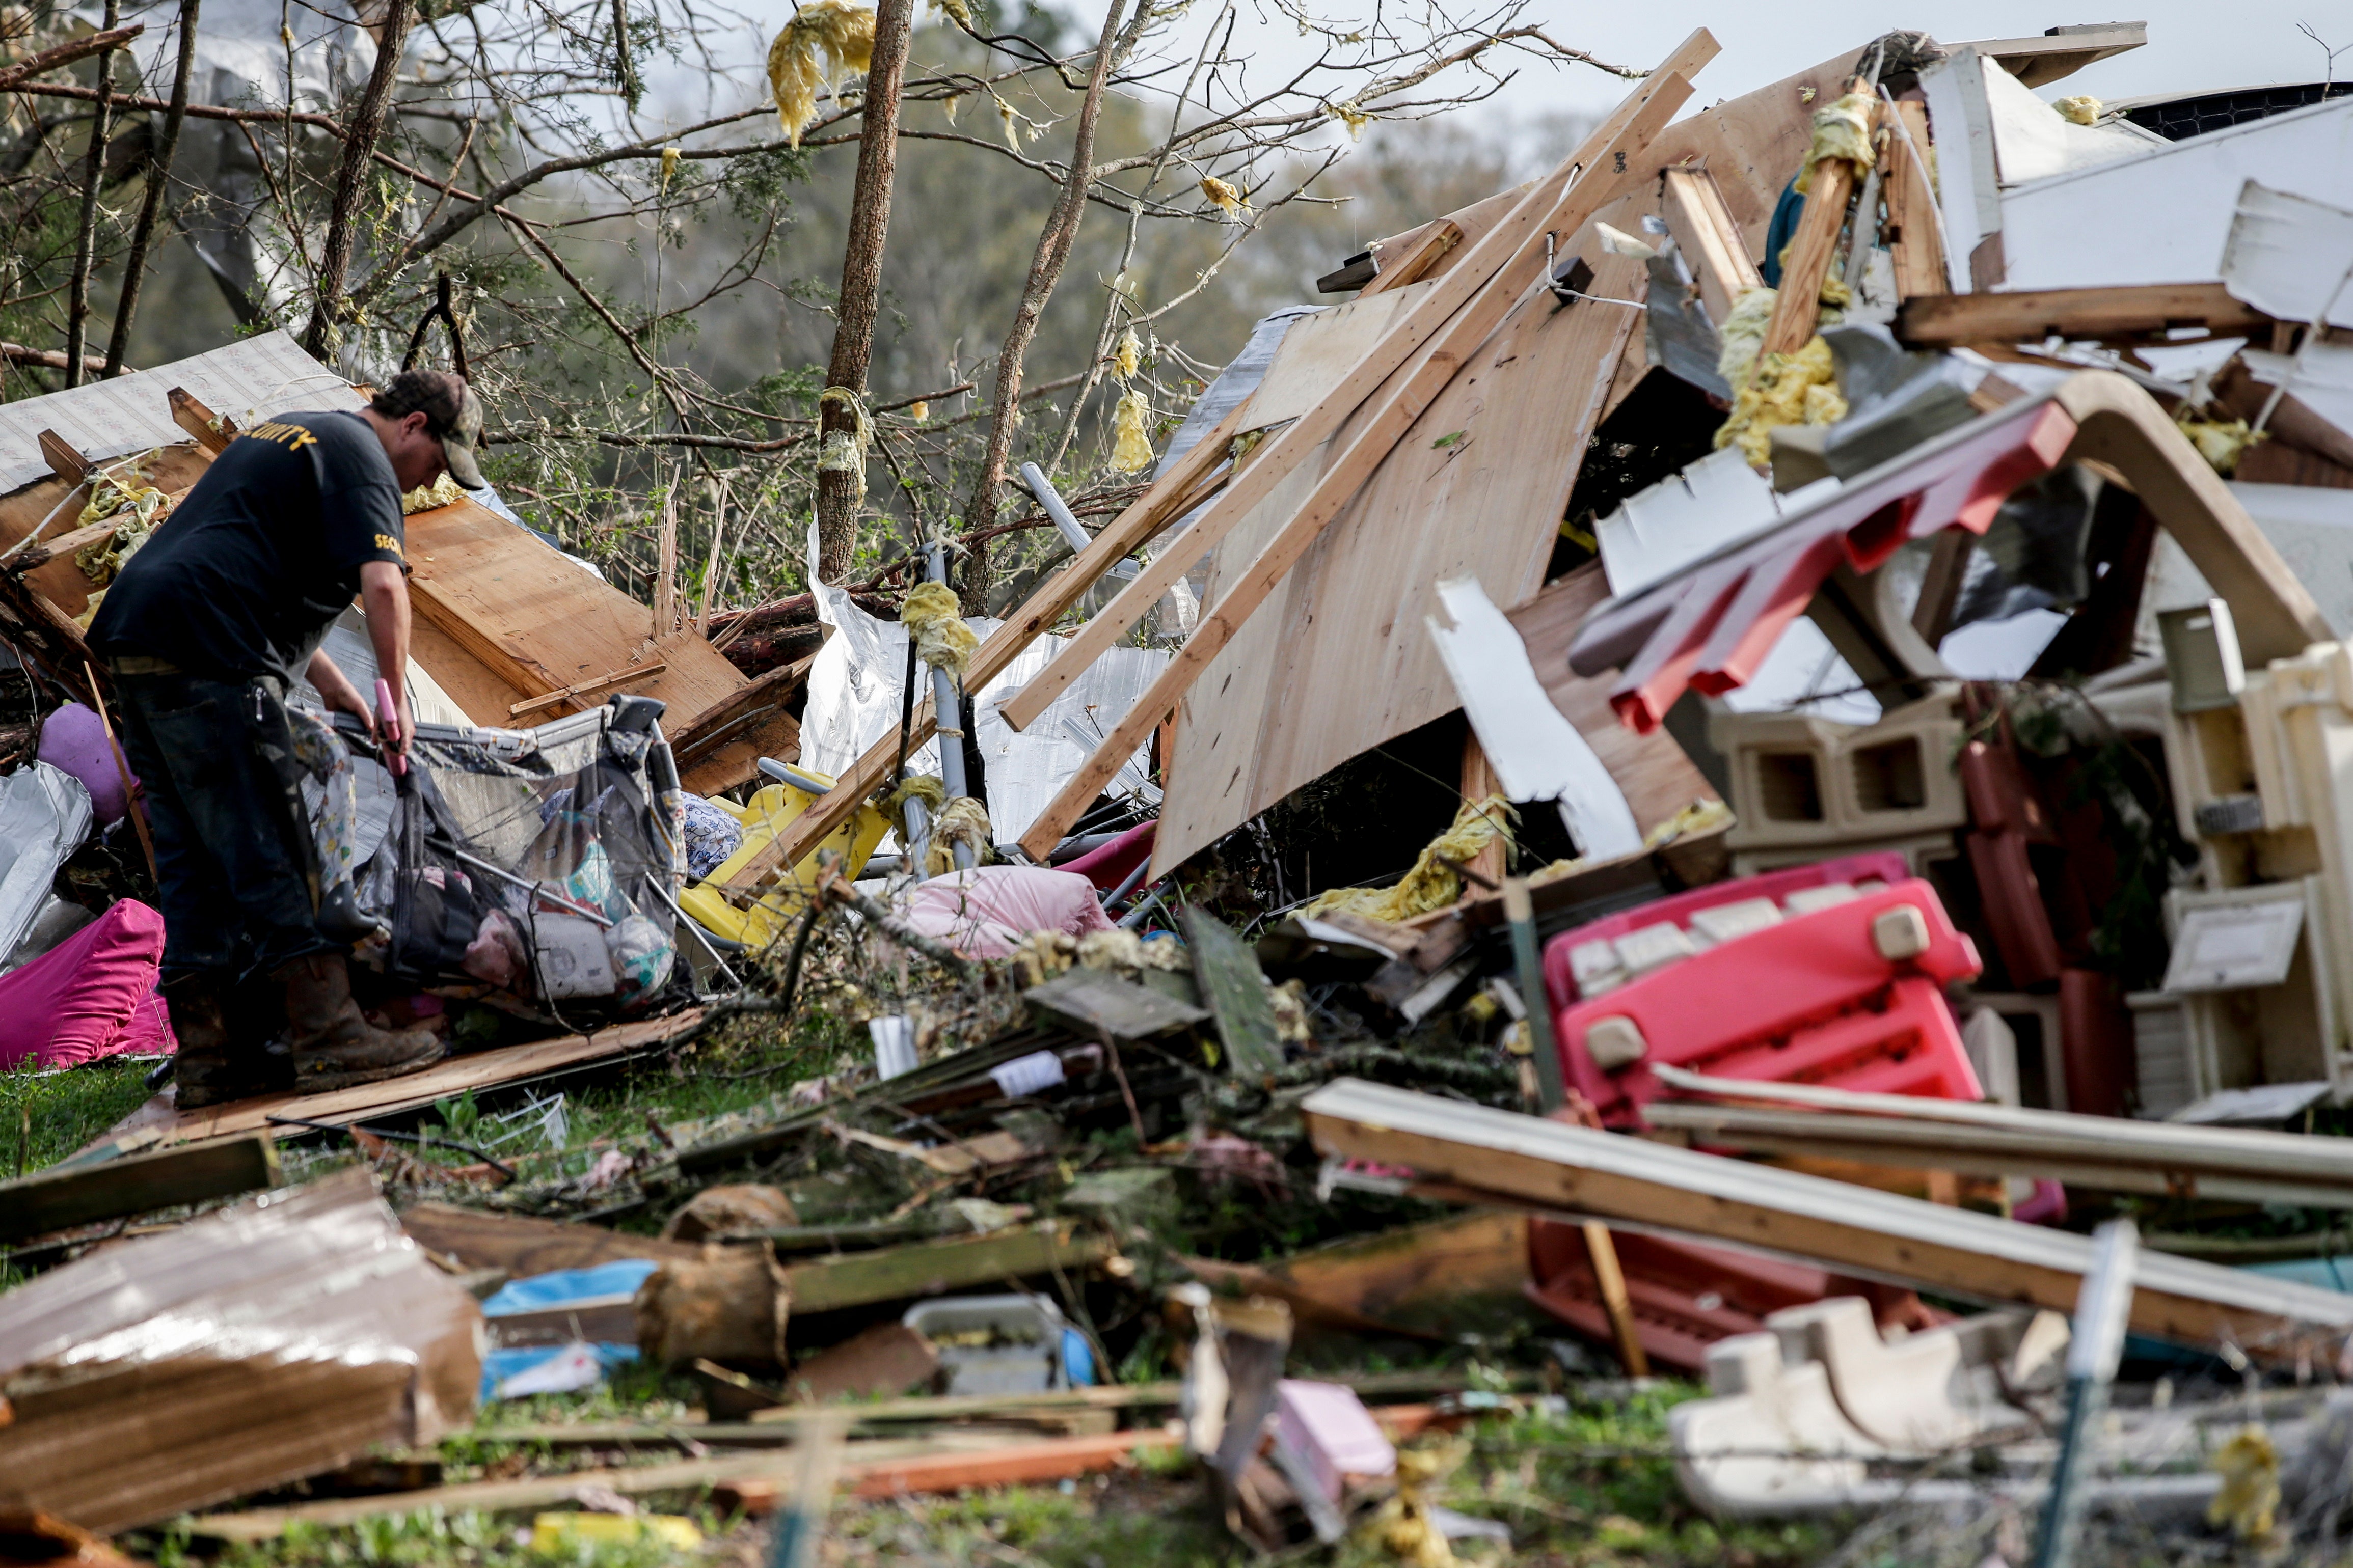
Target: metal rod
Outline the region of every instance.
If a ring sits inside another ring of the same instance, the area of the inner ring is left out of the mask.
[[[1063,539],[1074,552],[1083,551],[1092,542],[1091,538],[1036,463],[1025,462],[1019,467],[1020,477]]]
[[[1133,870],[1114,888],[1103,895],[1101,900],[1102,908],[1109,908],[1132,893],[1148,871],[1152,861],[1152,855],[1148,850]]]
[[[2104,1223],[2094,1234],[2096,1251],[2082,1282],[2066,1365],[2069,1405],[2045,1508],[2042,1533],[2034,1561],[2035,1568],[2066,1568],[2073,1559],[2076,1536],[2085,1504],[2084,1479],[2092,1468],[2100,1420],[2120,1360],[2133,1297],[2138,1239],[2134,1221],[2120,1219]]]
[[[758,760],[757,767],[766,776],[813,795],[826,795],[833,786],[819,780],[814,776],[771,758],[763,757]]]
[[[732,987],[741,990],[744,984],[726,963],[723,957],[697,921],[684,910],[677,900],[664,888],[659,890],[664,900],[701,944]]]
[[[587,920],[604,929],[611,929],[614,922],[600,910],[578,903],[563,895],[549,890],[543,883],[529,880],[462,851],[455,851],[455,858],[466,864],[556,905],[559,910]]]
[[[942,778],[949,800],[965,797],[968,792],[963,748],[964,710],[955,676],[944,669],[934,668],[932,673]],[[928,546],[929,581],[945,583],[944,544],[935,541]],[[971,846],[958,842],[953,851],[958,869],[971,868],[976,863],[976,854]]]

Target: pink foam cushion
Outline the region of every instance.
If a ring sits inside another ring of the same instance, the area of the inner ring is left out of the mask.
[[[123,783],[125,770],[120,766],[99,714],[79,703],[67,703],[49,714],[43,722],[37,753],[38,760],[60,769],[81,782],[90,795],[94,815],[100,826],[110,826],[121,818],[127,808]]]
[[[994,866],[956,872],[919,884],[904,895],[900,913],[916,931],[944,942],[970,957],[1007,957],[1029,931],[1060,931],[1076,936],[1113,927],[1098,904],[1093,885],[1083,876],[1063,870],[1018,866]]]
[[[165,931],[158,910],[127,899],[37,960],[0,978],[0,1070],[29,1062],[45,1068],[72,1067],[112,1055],[168,1053],[176,1048],[157,984]]]

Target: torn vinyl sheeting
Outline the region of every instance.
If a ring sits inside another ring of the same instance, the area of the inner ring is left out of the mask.
[[[1739,450],[1728,447],[1699,460],[1622,502],[1617,510],[1595,523],[1595,533],[1613,596],[1625,599],[1669,578],[1715,552],[1758,536],[1778,526],[1784,517],[1830,491],[1810,489],[1778,497],[1769,482],[1748,466]]]
[[[1549,699],[1535,672],[1522,638],[1473,577],[1440,581],[1435,588],[1451,627],[1429,616],[1424,621],[1462,700],[1463,708],[1508,800],[1554,801],[1582,857],[1611,860],[1641,851],[1643,837],[1625,796],[1589,744]]]
[[[2250,178],[2242,189],[2221,263],[2222,282],[2235,298],[2281,321],[2353,328],[2353,299],[2345,291],[2346,275],[2353,267],[2353,211],[2278,190]]]
[[[1250,338],[1194,404],[1186,419],[1171,437],[1152,474],[1155,480],[1167,472],[1211,430],[1261,385],[1292,325],[1302,318],[1321,313],[1324,307],[1299,306],[1279,310],[1254,324]]]

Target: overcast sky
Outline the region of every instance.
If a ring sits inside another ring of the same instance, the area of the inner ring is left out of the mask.
[[[2336,47],[2353,46],[2353,8],[2339,0],[2145,0],[2120,16],[2022,0],[1914,4],[1897,7],[1851,0],[1814,0],[1806,5],[1743,4],[1575,4],[1568,0],[1537,0],[1530,14],[1558,41],[1615,64],[1639,68],[1653,65],[1696,26],[1712,30],[1722,51],[1696,79],[1693,110],[1756,89],[1895,27],[1923,30],[1946,42],[2041,34],[2054,26],[2140,19],[2148,25],[2148,45],[2081,70],[2045,96],[2088,93],[2109,100],[2321,79],[2325,68],[2322,49],[2297,31],[2298,21],[2309,21]],[[1624,81],[1588,68],[1525,68],[1489,109],[1525,121],[1558,110],[1605,110],[1627,90]],[[1242,0],[1244,15],[1261,10],[1267,17],[1251,40],[1266,80],[1307,50],[1294,26],[1259,0]],[[1371,8],[1360,0],[1309,0],[1314,14],[1336,22]],[[1219,9],[1208,0],[1198,0],[1188,24],[1205,25]],[[2337,58],[2337,78],[2353,78],[2353,47]],[[1099,17],[1090,0],[1078,0],[1077,12]]]

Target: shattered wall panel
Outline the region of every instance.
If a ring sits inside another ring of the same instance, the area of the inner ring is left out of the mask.
[[[426,1446],[470,1419],[479,1378],[482,1318],[472,1298],[427,1260],[377,1195],[368,1172],[353,1167],[300,1190],[269,1194],[170,1231],[94,1253],[0,1297],[0,1386],[15,1419],[0,1428],[0,1508],[39,1509],[106,1534],[338,1468],[379,1445]]]

